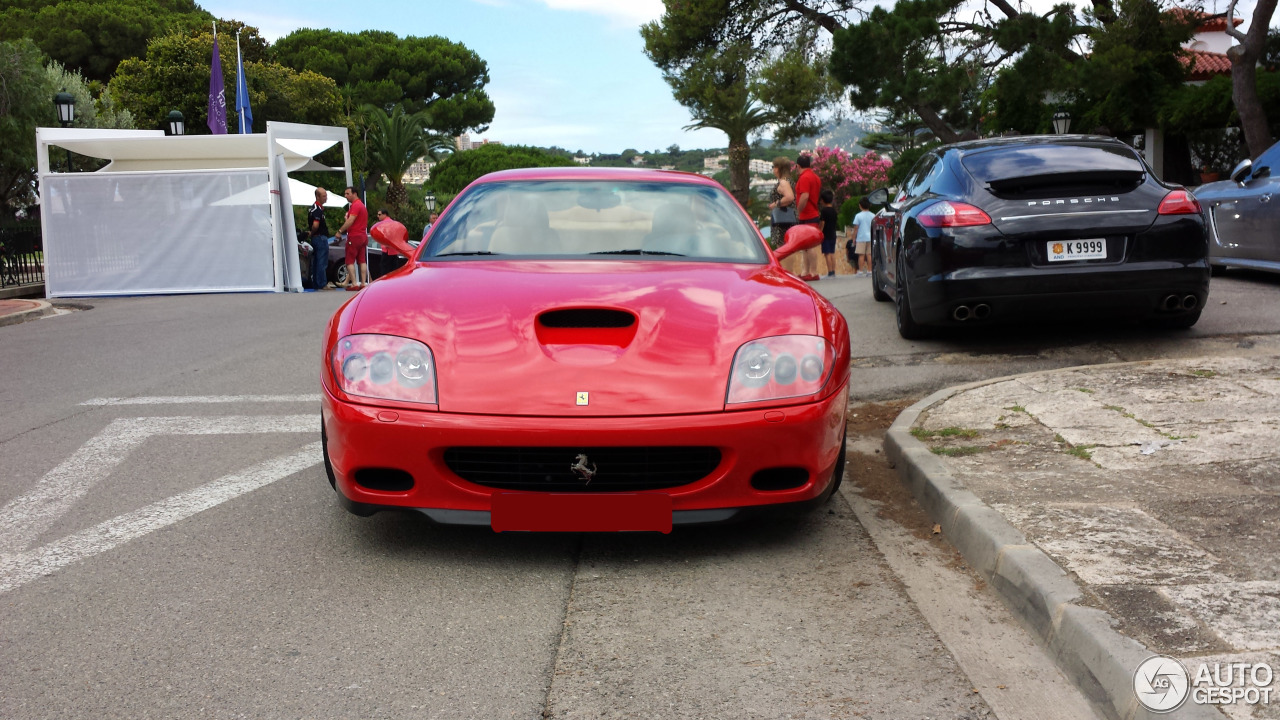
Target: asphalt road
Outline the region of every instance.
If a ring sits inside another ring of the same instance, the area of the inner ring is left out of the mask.
[[[339,510],[319,464],[317,379],[322,324],[346,293],[296,295],[218,295],[92,300],[92,308],[0,330],[0,600],[0,717],[335,717],[660,717],[667,718],[836,717],[1049,717],[1010,700],[1018,692],[1066,692],[1009,621],[975,589],[969,610],[940,601],[941,588],[969,583],[940,543],[907,533],[907,500],[863,494],[854,478],[824,512],[791,521],[682,531],[669,536],[522,536],[434,526],[415,516],[384,514],[362,520]],[[907,344],[895,336],[890,307],[872,302],[866,281],[842,277],[822,287],[850,318],[855,340],[855,401],[903,397],[966,380],[1043,367],[1174,352],[1225,334],[1277,332],[1280,281],[1243,276],[1216,282],[1203,324],[1178,336],[1078,328],[1067,339],[1045,330]],[[959,617],[998,629],[1002,638],[974,641]],[[981,669],[994,654],[1008,657],[1022,672]],[[875,437],[869,430],[860,449],[874,459]]]

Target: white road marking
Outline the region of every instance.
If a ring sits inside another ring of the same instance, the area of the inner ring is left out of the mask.
[[[275,416],[167,417],[118,418],[46,475],[31,489],[0,508],[0,552],[20,553],[99,482],[106,478],[128,453],[150,437],[158,435],[206,435],[272,433],[317,433],[319,424],[316,415]]]
[[[184,493],[162,500],[28,552],[0,556],[0,594],[13,590],[36,578],[46,575],[75,562],[96,555],[264,486],[316,465],[322,461],[320,442],[315,442],[292,454],[260,463],[241,472],[226,476]]]
[[[162,396],[123,398],[97,398],[84,401],[79,405],[86,406],[160,405],[165,404],[206,404],[251,403],[300,402],[320,402],[323,397],[319,394],[298,394],[296,395],[241,395],[219,396]]]

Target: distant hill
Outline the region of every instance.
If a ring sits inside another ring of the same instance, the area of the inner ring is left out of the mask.
[[[839,147],[852,154],[863,154],[868,150],[859,144],[860,139],[870,131],[862,122],[850,119],[842,122],[834,121],[828,125],[817,135],[804,138],[786,146],[793,148],[811,148],[816,146]]]

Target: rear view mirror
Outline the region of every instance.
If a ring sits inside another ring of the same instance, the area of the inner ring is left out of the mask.
[[[1252,168],[1252,161],[1249,159],[1245,159],[1235,166],[1231,173],[1230,178],[1233,182],[1239,183],[1243,183],[1246,178],[1251,174]]]
[[[887,188],[880,188],[873,191],[867,195],[868,202],[874,205],[885,205],[888,201],[888,195],[889,193]]]

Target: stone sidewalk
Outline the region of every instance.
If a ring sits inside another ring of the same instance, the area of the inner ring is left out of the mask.
[[[1079,588],[1079,595],[1062,604],[1106,611],[1112,628],[1150,652],[1180,658],[1193,674],[1202,662],[1264,662],[1280,673],[1280,341],[1273,337],[1242,340],[1239,356],[1152,361],[1050,371],[977,384],[919,410],[909,432],[942,463],[939,474],[999,512],[1028,541],[1052,559]],[[1270,683],[1274,697],[1269,705],[1233,704],[1219,708],[1232,718],[1280,718],[1280,676]],[[928,457],[913,463],[907,451],[900,472],[928,475]],[[1133,698],[1112,697],[1120,717]],[[933,507],[955,512],[951,504],[934,502]],[[1192,712],[1190,701],[1172,717]],[[1113,667],[1132,663],[1132,653]]]

